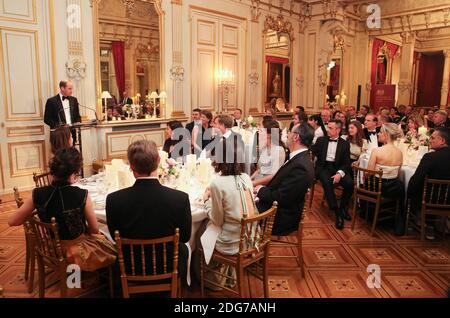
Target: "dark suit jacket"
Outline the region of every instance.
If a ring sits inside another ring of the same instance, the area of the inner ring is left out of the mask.
[[[411,178],[408,185],[408,197],[413,198],[417,198],[421,201],[423,190],[425,177],[427,176],[432,179],[450,180],[450,147],[447,147],[436,150],[435,152],[431,152],[424,155],[419,165],[414,174]]]
[[[124,98],[123,97],[122,102],[121,104],[125,105],[129,104],[133,104],[133,100],[132,99],[128,97],[129,98]]]
[[[192,122],[191,122],[187,124],[186,124],[185,128],[188,130],[191,135],[192,135],[192,132],[195,124],[193,120]]]
[[[272,232],[273,235],[287,235],[298,229],[301,214],[305,201],[305,195],[312,184],[314,179],[314,168],[307,151],[304,151],[290,160],[283,166],[279,170],[266,187],[262,187],[258,193],[259,201],[257,205],[259,212],[265,211],[271,207],[274,201],[278,201],[278,207]]]
[[[336,168],[336,172],[341,170],[347,175],[351,173],[350,148],[349,142],[339,137],[338,142],[336,150],[335,163]],[[325,168],[328,148],[329,142],[329,137],[325,136],[317,139],[316,143],[311,147],[311,149],[316,157],[317,158],[315,170],[317,176],[320,171]]]
[[[67,123],[64,111],[62,102],[59,94],[53,97],[52,97],[47,100],[45,108],[44,121],[52,130]],[[79,110],[79,105],[77,99],[74,97],[68,97],[69,99],[70,111],[72,123],[76,123],[81,122],[81,118]]]
[[[176,228],[179,228],[180,238],[179,250],[180,252],[180,264],[183,260],[183,256],[187,258],[187,247],[184,243],[189,241],[191,234],[192,219],[189,198],[185,193],[162,186],[157,179],[140,179],[131,187],[109,194],[106,201],[106,210],[107,222],[110,233],[114,238],[114,232],[118,230],[122,238],[135,239],[153,239],[173,235]],[[167,253],[173,253],[171,248]]]
[[[368,142],[369,144],[371,141],[369,132],[367,128],[364,128],[363,131],[365,138]],[[376,127],[377,136],[380,132],[381,127],[380,129],[380,127]],[[378,146],[381,147],[383,144],[380,142],[378,142]]]

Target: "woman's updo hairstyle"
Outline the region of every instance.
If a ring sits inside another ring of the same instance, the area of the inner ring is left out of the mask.
[[[392,141],[396,141],[396,140],[404,137],[403,131],[399,128],[397,124],[393,123],[386,123],[381,126],[381,130],[386,133],[386,134],[390,139]]]
[[[58,180],[67,180],[72,174],[80,172],[82,165],[82,161],[81,156],[79,152],[76,148],[65,148],[57,151],[54,157],[50,161],[49,166],[51,175]]]

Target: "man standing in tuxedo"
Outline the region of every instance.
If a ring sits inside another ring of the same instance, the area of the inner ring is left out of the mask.
[[[317,158],[315,171],[317,179],[321,182],[329,208],[335,212],[336,216],[336,229],[343,229],[344,225],[344,219],[350,222],[351,218],[347,211],[350,199],[353,192],[353,181],[351,175],[350,146],[349,142],[339,137],[342,129],[342,123],[338,120],[330,120],[328,127],[328,136],[320,137],[312,147],[313,152]],[[344,189],[339,207],[334,190],[336,184],[341,185]]]
[[[240,128],[242,127],[242,110],[240,109],[236,109],[234,112],[234,122],[233,126],[236,126]]]
[[[189,197],[186,193],[163,186],[158,180],[157,171],[160,159],[157,147],[153,141],[140,140],[131,144],[128,148],[127,154],[131,169],[136,179],[135,184],[131,187],[114,192],[108,195],[106,201],[106,213],[109,232],[113,235],[115,231],[119,231],[121,236],[125,238],[142,240],[159,238],[174,235],[177,227],[180,235],[179,254],[179,268],[180,277],[185,277],[187,272],[188,249],[185,244],[190,240],[192,221]],[[138,263],[135,271],[142,271]],[[174,254],[168,247],[168,255]],[[166,264],[172,264],[171,258]]]
[[[378,135],[380,131],[380,127],[378,125],[378,120],[377,116],[371,113],[370,113],[366,115],[364,125],[364,135],[368,143],[370,149],[378,147],[381,147],[382,145],[383,144],[378,141]]]
[[[124,91],[123,94],[123,98],[121,103],[122,105],[126,105],[133,104],[133,100],[129,97],[128,98],[128,94],[127,91]]]
[[[305,202],[305,195],[312,184],[314,179],[314,170],[312,162],[308,153],[308,148],[311,144],[315,133],[307,123],[303,123],[294,126],[288,134],[287,145],[290,151],[289,159],[285,163],[274,176],[267,186],[259,186],[254,189],[259,199],[257,206],[260,212],[265,211],[271,207],[274,201],[278,201],[278,209],[276,214],[272,232],[273,235],[285,236],[297,230],[301,219],[301,215]]]
[[[44,122],[52,129],[65,125],[70,125],[81,122],[81,117],[79,111],[79,106],[78,102],[76,98],[72,96],[73,90],[73,85],[71,81],[61,81],[59,85],[60,89],[60,93],[57,95],[48,99],[45,107]]]
[[[185,128],[188,130],[191,135],[192,135],[192,132],[195,125],[200,126],[202,125],[201,116],[202,109],[197,108],[193,110],[192,115],[192,119],[193,121],[187,124]]]

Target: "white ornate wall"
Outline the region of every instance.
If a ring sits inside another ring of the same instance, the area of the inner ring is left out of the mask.
[[[360,1],[343,6],[344,2],[334,0],[305,2],[276,0],[155,0],[161,2],[164,18],[163,68],[165,77],[164,87],[168,94],[166,114],[179,118],[189,117],[193,107],[200,106],[221,110],[222,101],[214,71],[229,67],[236,75],[236,89],[230,100],[230,108],[241,107],[248,114],[261,112],[263,108],[264,63],[263,36],[264,22],[268,14],[275,17],[281,13],[294,27],[294,36],[291,66],[293,92],[292,105],[304,105],[309,112],[319,111],[324,101],[323,73],[334,51],[334,34],[343,40],[344,51],[341,89],[345,90],[348,104],[356,105],[358,84],[362,86],[362,104],[368,103],[370,94],[370,76],[371,42],[375,37],[389,37],[402,46],[402,54],[396,67],[395,80],[399,85],[399,101],[408,103],[412,95],[412,52],[437,51],[447,52],[450,48],[450,5],[448,0],[373,1],[381,5],[381,29],[368,29],[366,25],[367,12]],[[0,55],[2,71],[0,97],[3,106],[0,116],[0,168],[0,192],[10,192],[15,184],[23,188],[32,186],[31,175],[33,171],[45,169],[49,151],[48,140],[48,128],[42,123],[45,100],[56,93],[59,80],[71,77],[75,84],[75,93],[81,104],[95,108],[99,101],[96,95],[96,68],[94,56],[94,32],[96,28],[93,24],[92,0],[0,0]],[[97,133],[88,130],[86,134],[85,164],[89,166],[94,159],[102,159],[105,138],[99,138]],[[449,71],[443,81],[442,94],[447,93]],[[91,111],[81,108],[82,114],[90,118],[95,118]],[[446,53],[446,69],[450,70],[450,54]]]

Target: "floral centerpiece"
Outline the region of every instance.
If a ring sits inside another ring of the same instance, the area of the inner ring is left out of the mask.
[[[125,104],[122,109],[126,114],[127,112],[127,118],[131,117],[131,115],[133,111],[132,104]]]
[[[408,149],[416,150],[417,151],[421,146],[428,147],[429,145],[429,141],[430,137],[428,133],[424,134],[413,134],[407,133],[405,137],[405,139],[404,143],[408,145]]]
[[[168,159],[168,155],[167,153],[163,151],[159,151],[160,157],[160,163],[157,171],[159,180],[163,183],[168,179],[176,179],[178,178],[180,174],[180,170],[177,162],[173,159],[172,158]]]
[[[253,127],[253,128],[257,127],[257,123],[256,122],[252,116],[248,116],[243,122],[242,124],[243,128],[247,129],[248,128]]]

